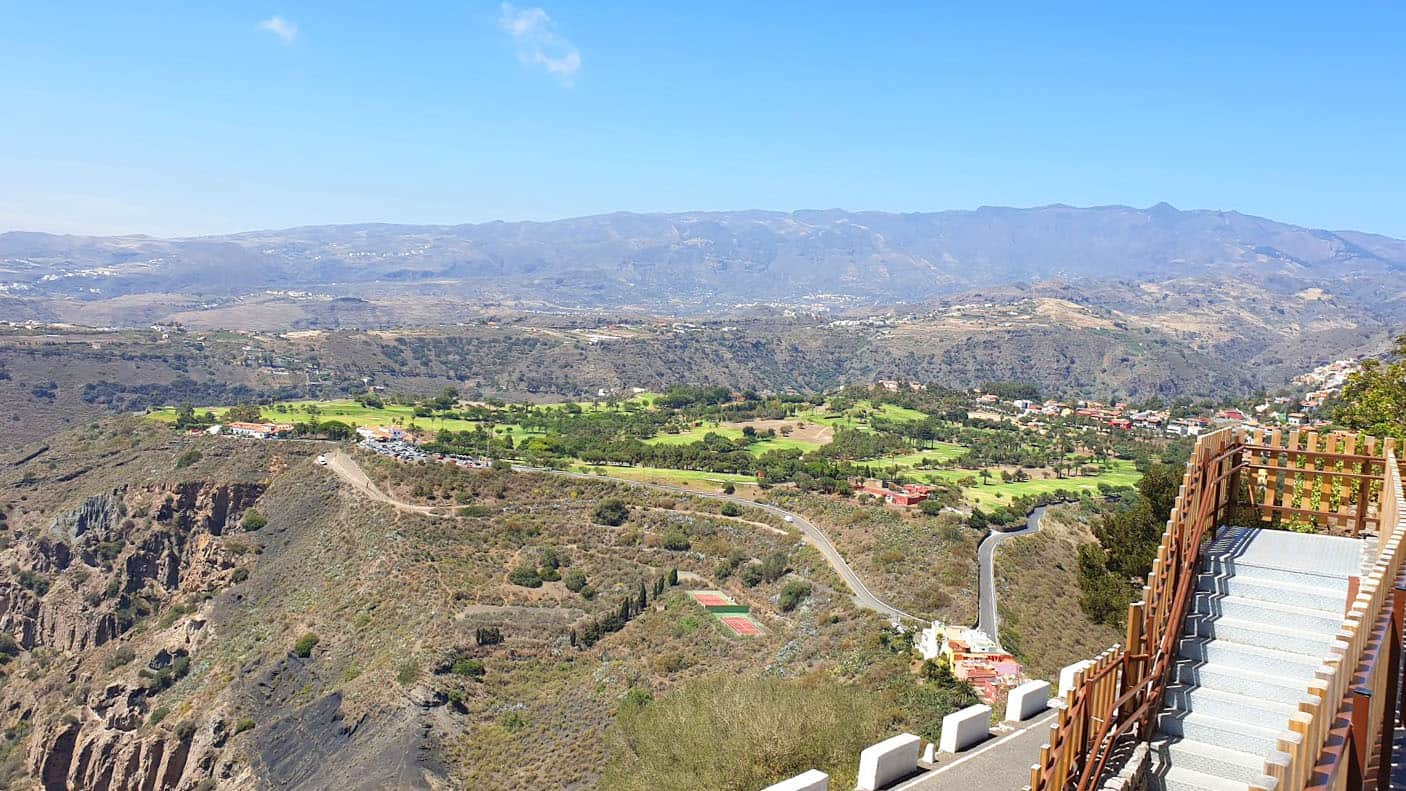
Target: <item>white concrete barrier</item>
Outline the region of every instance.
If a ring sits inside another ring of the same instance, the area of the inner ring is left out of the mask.
[[[1050,683],[1046,681],[1034,680],[1023,683],[1011,690],[1008,695],[1005,720],[1011,722],[1022,722],[1046,710],[1049,704]]]
[[[768,787],[762,791],[828,791],[829,785],[829,777],[826,773],[813,769]]]
[[[1090,660],[1083,660],[1065,667],[1061,670],[1059,681],[1058,698],[1062,701],[1068,694],[1073,689],[1076,675],[1081,671],[1089,667],[1094,663]]]
[[[940,739],[939,752],[955,753],[985,740],[989,736],[991,709],[989,705],[977,704],[948,715],[943,718]]]
[[[935,750],[937,746],[930,742],[924,746],[921,759],[923,762],[931,764],[935,762]]]
[[[864,749],[861,753],[858,775],[858,791],[875,791],[895,781],[916,773],[921,741],[916,735],[900,734]]]

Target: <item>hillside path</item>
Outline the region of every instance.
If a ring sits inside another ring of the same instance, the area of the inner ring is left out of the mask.
[[[922,621],[918,618],[886,602],[871,592],[824,533],[801,514],[770,504],[757,502],[740,496],[698,491],[671,485],[625,480],[569,471],[514,465],[514,470],[598,481],[605,480],[634,487],[736,503],[770,512],[798,528],[806,542],[816,548],[850,589],[858,605],[897,620]],[[327,467],[354,489],[373,500],[405,512],[439,518],[450,518],[431,506],[418,505],[399,500],[380,490],[370,479],[357,462],[341,449],[327,455]]]
[[[372,500],[389,506],[399,511],[437,518],[447,518],[450,516],[431,506],[418,505],[399,500],[380,490],[369,478],[359,464],[342,450],[338,450],[326,455],[328,462],[326,466],[351,487]]]
[[[622,479],[576,472],[515,465],[514,470],[543,473],[596,481],[605,480],[635,487],[722,501],[727,501],[773,513],[799,529],[804,541],[817,549],[850,589],[857,604],[896,620],[920,621],[924,620],[895,607],[872,593],[830,540],[820,529],[801,514],[767,503],[758,502],[741,496],[700,491],[672,485]]]

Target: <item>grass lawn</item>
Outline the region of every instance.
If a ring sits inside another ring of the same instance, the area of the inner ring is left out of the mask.
[[[1095,476],[1058,479],[1042,479],[1011,483],[999,482],[999,478],[992,478],[996,482],[989,485],[979,483],[964,490],[965,499],[975,504],[986,506],[1010,503],[1013,498],[1028,495],[1047,493],[1060,489],[1075,491],[1095,491],[1100,483],[1112,486],[1133,486],[1142,478],[1131,461],[1114,460],[1110,469]],[[947,479],[946,473],[953,472],[961,473],[961,477],[974,476],[976,472],[963,470],[959,471],[941,471]]]
[[[755,477],[746,475],[700,471],[678,470],[648,467],[593,466],[577,464],[572,467],[574,471],[592,473],[603,471],[606,477],[611,477],[639,481],[698,486],[703,485],[718,487],[727,482],[738,484],[756,484]]]
[[[760,455],[773,450],[797,449],[806,452],[813,451],[821,447],[821,443],[805,440],[778,436],[774,438],[760,440],[748,446],[748,451],[754,455]]]
[[[937,443],[935,447],[907,454],[882,457],[864,462],[876,466],[895,466],[915,468],[919,468],[924,458],[937,462],[945,462],[958,458],[966,452],[966,446],[950,443]]]
[[[716,433],[728,439],[736,439],[743,436],[743,432],[739,429],[723,427],[715,427],[710,422],[702,426],[689,428],[677,434],[662,433],[643,441],[651,445],[684,445],[703,440],[708,433]]]
[[[471,431],[484,424],[469,420],[416,417],[412,406],[389,404],[380,408],[367,407],[351,400],[329,400],[321,401],[288,402],[261,407],[261,417],[271,422],[305,422],[309,417],[308,406],[316,406],[319,420],[337,420],[353,426],[397,425],[406,428],[413,426],[421,430],[436,431],[443,429],[454,431]],[[498,434],[511,433],[515,442],[532,435],[516,424],[494,424]],[[170,423],[175,420],[175,408],[167,408],[151,412],[149,418]],[[221,419],[227,407],[208,409]],[[203,413],[207,409],[197,407],[197,413]]]
[[[684,445],[703,440],[708,433],[715,433],[731,440],[735,440],[744,436],[742,429],[727,427],[715,427],[711,423],[703,426],[690,428],[677,434],[661,433],[643,442],[652,445]],[[796,449],[806,452],[816,450],[822,444],[812,441],[779,436],[768,439],[759,439],[748,446],[747,451],[756,457],[771,450]]]
[[[877,405],[868,401],[859,401],[847,411],[839,413],[831,412],[822,408],[812,408],[796,414],[797,419],[826,425],[863,430],[869,430],[868,419],[862,415],[867,411],[870,415],[896,421],[916,421],[925,419],[929,416],[919,411],[886,403]]]

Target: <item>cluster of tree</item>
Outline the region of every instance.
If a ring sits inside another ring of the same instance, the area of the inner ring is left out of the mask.
[[[832,442],[820,447],[817,453],[824,458],[846,460],[850,461],[872,459],[895,453],[905,452],[908,448],[908,443],[899,435],[885,431],[866,431],[841,427],[836,430]]]
[[[268,402],[306,397],[306,390],[296,387],[286,387],[258,390],[246,385],[215,381],[198,382],[188,378],[179,378],[169,383],[133,384],[102,380],[85,384],[80,395],[84,402],[103,405],[115,411],[141,411],[146,409],[184,403],[214,404]]]
[[[1158,463],[1148,467],[1134,494],[1123,507],[1105,515],[1094,529],[1098,544],[1085,544],[1079,554],[1080,604],[1085,613],[1097,623],[1120,624],[1124,618],[1127,605],[1151,569],[1161,537],[1175,501],[1182,477],[1181,467]]]
[[[1344,426],[1380,436],[1391,436],[1406,441],[1406,334],[1398,337],[1393,352],[1385,361],[1367,360],[1363,362],[1361,371],[1350,375],[1333,410],[1333,418]]]
[[[670,387],[665,393],[655,399],[655,404],[661,407],[677,409],[691,406],[714,405],[722,404],[732,400],[732,393],[729,388],[718,386],[697,386],[680,384]],[[743,400],[756,400],[755,394],[744,394]]]
[[[622,598],[619,606],[613,611],[603,616],[596,617],[585,624],[579,631],[574,627],[570,632],[570,644],[574,647],[590,647],[602,638],[623,628],[632,619],[646,610],[650,597],[645,583],[640,582],[636,594]],[[678,579],[677,569],[671,569],[668,573],[656,578],[653,587],[653,595],[655,599],[662,595],[668,587],[677,585]]]

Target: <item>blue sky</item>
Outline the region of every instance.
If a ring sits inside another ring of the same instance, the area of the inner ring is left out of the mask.
[[[1406,3],[1204,3],[803,3],[417,2],[0,2],[0,229],[179,235],[310,224],[371,221],[447,223],[550,218],[623,210],[843,208],[918,211],[998,205],[1171,203],[1182,208],[1235,209],[1314,227],[1353,228],[1406,237]]]

